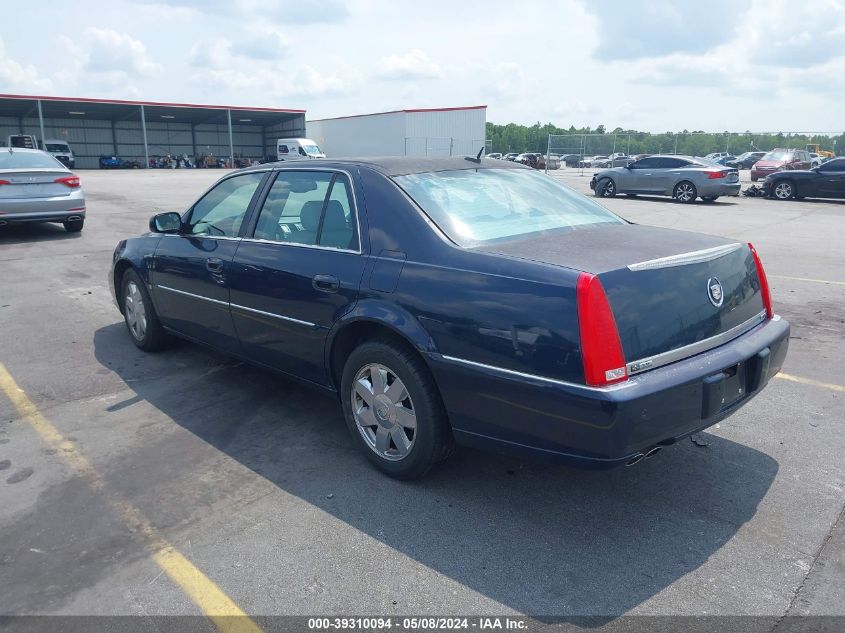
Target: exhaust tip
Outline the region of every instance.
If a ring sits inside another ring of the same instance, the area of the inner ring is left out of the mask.
[[[645,453],[644,457],[647,458],[651,458],[663,449],[663,446],[656,446],[651,449]]]
[[[67,221],[74,221],[82,219],[81,216],[77,215],[67,216]]]
[[[6,226],[8,224],[7,221],[3,220],[0,220],[0,226]]]
[[[638,463],[645,457],[643,453],[639,453],[634,456],[626,463],[626,467],[629,467],[634,465]]]

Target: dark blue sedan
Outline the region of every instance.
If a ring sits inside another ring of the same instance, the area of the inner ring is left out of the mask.
[[[633,463],[731,414],[759,392],[782,365],[787,352],[789,324],[775,315],[761,260],[751,245],[723,238],[631,224],[547,176],[511,162],[470,158],[390,158],[269,164],[225,175],[183,214],[165,213],[151,218],[149,234],[120,242],[114,254],[111,285],[134,344],[148,352],[163,348],[172,335],[209,345],[223,352],[338,393],[352,437],[372,463],[392,477],[417,478],[449,455],[455,443],[601,468]]]

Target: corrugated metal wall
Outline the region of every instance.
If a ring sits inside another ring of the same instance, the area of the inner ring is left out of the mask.
[[[406,133],[409,155],[474,155],[485,145],[486,129],[486,109],[482,108],[468,109],[443,110],[406,113]]]
[[[76,157],[76,168],[99,168],[99,156],[116,154],[125,159],[136,160],[143,164],[144,159],[143,136],[140,120],[109,121],[86,118],[59,119],[44,117],[44,136],[49,139],[63,139],[69,143]],[[186,154],[193,160],[195,154],[209,154],[225,158],[229,156],[228,126],[224,124],[200,124],[148,121],[146,125],[149,157]],[[304,115],[290,121],[265,127],[241,124],[233,125],[234,155],[259,159],[266,155],[275,155],[275,139],[284,136],[302,136],[304,132]],[[41,141],[41,134],[37,118],[0,117],[0,139],[4,144],[8,135],[23,133],[35,135]]]
[[[312,121],[307,121],[307,136],[316,142],[330,157],[353,156],[423,156],[474,155],[485,145],[486,125],[486,108],[412,112],[397,112]]]
[[[328,157],[359,156],[393,156],[405,154],[405,116],[403,112],[391,113],[312,121],[306,123],[307,137],[313,140],[321,147]]]

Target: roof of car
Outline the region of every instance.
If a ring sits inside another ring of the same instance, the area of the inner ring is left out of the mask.
[[[310,168],[364,166],[381,172],[389,176],[396,176],[427,172],[459,170],[485,168],[508,169],[531,169],[523,165],[495,159],[482,158],[477,162],[475,157],[455,156],[449,157],[362,157],[315,159],[306,159],[291,161],[281,161],[247,168],[249,171],[269,167],[285,167],[289,166],[302,167],[306,165]]]

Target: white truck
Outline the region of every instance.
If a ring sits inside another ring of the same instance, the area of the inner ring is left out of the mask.
[[[277,139],[277,160],[284,160],[293,157],[318,159],[327,157],[313,140],[306,138],[288,138],[284,139]]]

